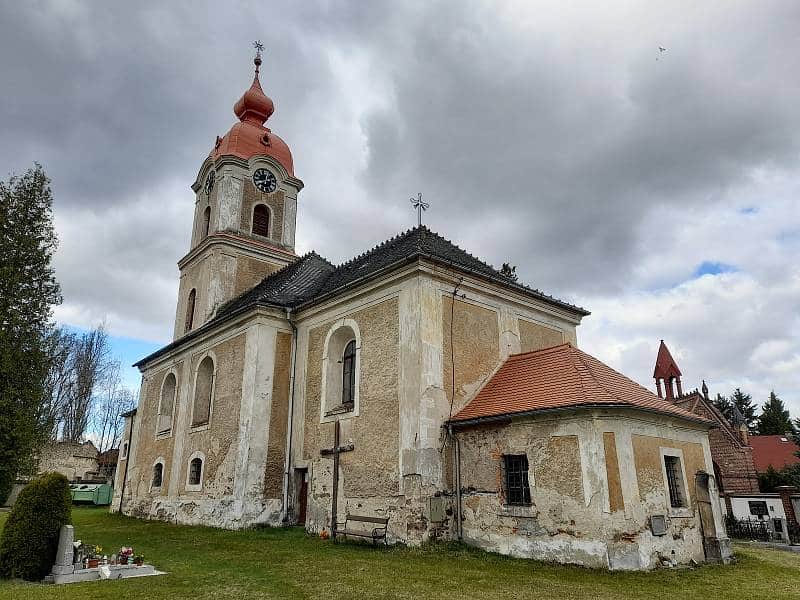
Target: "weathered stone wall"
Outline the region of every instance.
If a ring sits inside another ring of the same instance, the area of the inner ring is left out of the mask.
[[[173,475],[172,460],[174,444],[174,415],[173,418],[173,429],[169,436],[157,436],[158,422],[158,412],[161,390],[164,379],[171,371],[176,377],[177,383],[176,390],[180,390],[183,383],[183,362],[179,362],[169,368],[162,368],[145,376],[145,382],[141,389],[136,421],[137,454],[135,458],[137,478],[129,480],[127,494],[131,494],[139,499],[144,500],[165,494]],[[154,462],[160,457],[165,460],[162,486],[151,491],[151,486]],[[179,403],[185,403],[185,399],[181,399],[180,395],[176,393],[174,413],[179,409]]]
[[[461,409],[500,364],[498,315],[497,311],[460,300],[456,301],[454,307],[452,297],[443,296],[442,301],[443,361],[443,382],[447,398],[453,398],[453,365],[455,365],[455,396],[453,402],[453,414]]]
[[[202,495],[211,497],[228,495],[232,493],[233,477],[233,468],[236,458],[239,419],[242,385],[242,372],[244,360],[245,336],[239,335],[212,348],[216,357],[214,387],[212,402],[212,412],[208,427],[190,431],[186,439],[183,452],[187,459],[194,451],[200,451],[205,454]],[[188,460],[184,460],[180,466],[179,485],[181,492],[193,494],[198,492],[186,492],[186,484],[188,469]],[[191,372],[195,373],[204,353],[193,357],[191,363]],[[191,405],[193,397],[187,398],[187,410]]]
[[[555,329],[523,319],[519,319],[520,341],[520,352],[526,352],[551,347],[562,343],[566,341],[564,332],[560,330]]]
[[[265,498],[281,499],[283,490],[283,475],[286,452],[287,421],[288,417],[292,338],[290,334],[278,332],[276,341],[275,366],[274,370],[272,400],[269,425],[264,492]]]
[[[256,285],[267,276],[280,268],[279,265],[259,259],[243,255],[238,257],[237,262],[233,294],[234,297],[250,289]]]
[[[671,516],[661,468],[661,448],[682,449],[687,480],[693,483],[695,472],[709,468],[707,432],[672,424],[669,419],[629,417],[609,411],[574,411],[558,417],[526,418],[508,423],[469,428],[457,433],[460,441],[465,541],[486,549],[516,556],[616,569],[648,569],[657,566],[662,557],[684,563],[704,560],[699,513],[693,497],[685,516]],[[527,454],[532,505],[514,506],[506,504],[503,469],[503,454]],[[669,515],[667,536],[654,536],[649,529],[649,517],[658,514]]]
[[[99,453],[92,443],[53,442],[44,445],[41,449],[38,458],[38,473],[55,472],[61,473],[71,481],[87,478],[87,474],[97,473],[98,469],[97,457]]]
[[[340,415],[342,444],[353,443],[354,451],[342,454],[340,469],[339,515],[342,521],[347,510],[370,510],[377,514],[385,514],[402,499],[397,498],[399,481],[398,453],[398,359],[399,319],[397,298],[390,298],[375,305],[356,310],[343,316],[356,322],[361,333],[359,385],[359,409],[357,417],[347,413]],[[310,530],[316,531],[329,526],[332,477],[332,459],[320,456],[320,449],[333,447],[335,421],[320,422],[321,406],[322,362],[325,338],[338,319],[316,326],[309,330],[305,384],[305,412],[303,457],[311,465],[307,525]],[[405,532],[405,520],[401,525]]]
[[[264,193],[257,189],[253,183],[251,177],[244,182],[244,194],[241,215],[241,230],[251,236],[252,231],[252,221],[253,209],[256,204],[265,204],[270,210],[270,239],[281,244],[283,232],[284,204],[285,192],[279,189],[272,193]]]

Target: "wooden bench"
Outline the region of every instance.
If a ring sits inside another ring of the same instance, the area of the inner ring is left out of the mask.
[[[335,536],[352,537],[359,537],[371,539],[374,545],[379,540],[383,541],[386,546],[387,542],[386,535],[389,518],[346,514],[345,524],[343,529],[336,528]],[[351,523],[363,523],[374,524],[375,526],[371,528],[354,529],[348,525]]]

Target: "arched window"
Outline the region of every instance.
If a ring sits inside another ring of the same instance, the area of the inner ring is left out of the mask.
[[[171,429],[177,386],[176,378],[174,374],[170,372],[165,376],[162,386],[159,405],[157,434],[160,435],[170,433]]]
[[[187,301],[186,312],[185,324],[185,328],[184,333],[188,332],[192,329],[193,325],[193,321],[195,306],[196,294],[196,290],[192,289],[189,294]]]
[[[336,419],[340,413],[353,413],[352,417],[359,414],[360,333],[357,323],[351,319],[343,319],[335,324],[328,333],[324,345],[323,355],[321,391],[322,398],[321,407],[321,417],[323,421]]]
[[[199,364],[196,376],[195,383],[192,426],[204,425],[208,423],[210,417],[212,400],[214,377],[214,364],[213,360],[210,356],[206,356]]]
[[[163,479],[163,463],[157,462],[153,468],[153,474],[151,487],[156,488],[161,487]]]
[[[203,237],[208,237],[210,230],[211,206],[207,206],[204,211],[203,216]]]
[[[269,210],[265,204],[258,204],[253,208],[252,229],[252,234],[267,237],[269,236],[269,231],[270,217]]]
[[[355,369],[356,343],[353,338],[346,346],[343,354],[342,363],[342,406],[352,409],[354,404],[355,392]]]
[[[188,479],[188,484],[193,486],[197,486],[201,484],[202,478],[202,472],[203,462],[201,458],[197,457],[190,460]]]

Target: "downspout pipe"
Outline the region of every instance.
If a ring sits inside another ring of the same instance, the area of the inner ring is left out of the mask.
[[[297,328],[292,318],[292,310],[287,308],[286,311],[286,318],[292,329],[292,341],[290,365],[290,382],[287,433],[283,485],[283,501],[281,522],[286,524],[289,517],[289,485],[293,431],[294,399],[297,344],[297,339],[298,335]]]
[[[457,538],[460,542],[463,538],[462,507],[462,496],[461,473],[460,441],[455,435],[452,425],[449,425],[449,435],[454,442],[455,452],[455,464],[456,486],[456,513],[457,525],[456,529],[457,533]]]

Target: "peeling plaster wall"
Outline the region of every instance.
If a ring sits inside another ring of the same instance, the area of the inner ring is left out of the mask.
[[[276,498],[265,498],[265,481],[267,458],[272,451],[282,468],[285,439],[288,370],[286,352],[288,334],[255,318],[238,332],[219,332],[216,337],[184,350],[179,356],[151,371],[145,371],[140,403],[134,425],[134,445],[131,453],[127,487],[123,507],[124,513],[141,517],[230,528],[237,528],[258,523],[279,524],[282,507],[281,493]],[[211,416],[208,426],[191,427],[194,374],[201,359],[209,353],[215,358],[215,377]],[[178,375],[178,388],[172,434],[167,438],[156,438],[155,431],[161,382],[170,370]],[[187,490],[188,462],[197,452],[204,457],[202,490]],[[151,489],[152,464],[158,457],[164,460],[164,479],[161,488]],[[275,377],[277,354],[281,372]],[[270,436],[274,431],[278,439],[270,445]],[[278,404],[272,415],[274,394]],[[281,473],[277,473],[279,488],[282,480]]]
[[[309,467],[310,478],[307,523],[307,528],[311,531],[329,528],[333,458],[320,457],[320,449],[333,447],[335,421],[320,422],[323,346],[329,330],[344,317],[357,323],[361,336],[359,382],[359,414],[345,413],[340,416],[342,444],[353,443],[354,451],[341,454],[340,473],[339,515],[342,522],[348,506],[355,502],[370,502],[370,507],[385,513],[390,503],[395,503],[399,492],[398,447],[399,413],[398,406],[398,351],[399,329],[398,301],[395,296],[373,305],[344,313],[336,320],[325,320],[308,331],[305,384],[303,459]]]
[[[447,399],[453,398],[453,365],[455,365],[455,397],[453,403],[453,413],[462,408],[500,364],[500,335],[498,323],[498,312],[461,300],[456,300],[454,307],[452,297],[442,296],[443,382]],[[452,343],[451,340],[451,314],[452,316]]]
[[[658,565],[661,556],[682,563],[704,560],[699,515],[693,502],[687,517],[668,517],[668,534],[657,538],[649,530],[649,517],[669,513],[660,469],[656,483],[654,465],[660,465],[662,447],[683,449],[688,476],[692,482],[696,470],[710,470],[707,432],[655,416],[649,418],[624,413],[582,411],[547,417],[522,419],[503,424],[470,428],[457,433],[461,442],[461,458],[465,541],[490,551],[525,557],[611,569],[650,569]],[[526,453],[532,500],[531,506],[512,506],[505,504],[502,455]],[[615,464],[620,482],[608,479]]]
[[[526,352],[551,347],[562,343],[566,341],[572,341],[571,337],[566,336],[563,331],[524,319],[519,319],[520,345],[520,352]]]
[[[285,459],[289,395],[292,337],[290,333],[278,332],[276,341],[275,364],[272,397],[272,408],[270,414],[264,492],[264,497],[281,500],[283,488],[283,475]]]

